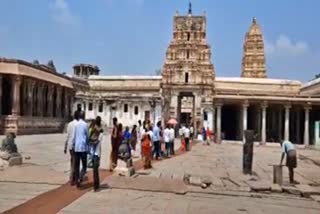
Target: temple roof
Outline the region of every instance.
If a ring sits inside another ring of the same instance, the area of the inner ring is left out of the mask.
[[[250,28],[248,32],[248,35],[261,35],[262,33],[261,29],[258,23],[257,22],[256,18],[254,17],[252,21],[252,26],[251,24]]]

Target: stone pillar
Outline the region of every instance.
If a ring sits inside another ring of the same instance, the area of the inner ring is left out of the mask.
[[[217,126],[217,131],[216,138],[217,136],[216,143],[221,143],[221,116],[222,104],[219,104],[215,107],[217,107],[217,123],[216,128]]]
[[[310,106],[307,106],[304,108],[305,112],[305,116],[304,131],[304,144],[305,146],[309,146],[309,115],[311,108]]]
[[[289,137],[290,132],[289,134],[290,126],[290,110],[291,106],[289,105],[285,105],[285,125],[284,136],[284,140],[289,140],[290,136]]]
[[[70,115],[69,114],[69,104],[70,106],[69,102],[69,98],[68,100],[69,96],[69,93],[67,88],[62,89],[64,90],[64,95],[63,100],[64,98],[64,104],[63,108],[64,114],[63,113],[64,117],[64,118],[68,119]]]
[[[300,136],[301,123],[300,125],[301,121],[300,109],[297,109],[295,113],[296,115],[296,131],[295,129],[296,135],[296,142],[301,142],[301,134]]]
[[[56,106],[55,113],[56,117],[59,118],[61,117],[61,102],[62,88],[59,86],[57,86],[56,97],[56,104],[55,108]]]
[[[245,130],[247,130],[247,128],[248,120],[247,122],[248,116],[247,118],[248,112],[248,108],[249,104],[248,101],[245,101],[245,103],[243,103],[242,107],[243,107],[242,111],[243,121],[243,127],[242,125],[243,129],[242,130],[243,142],[245,142]]]
[[[47,115],[48,117],[52,117],[53,115],[53,97],[54,89],[54,85],[48,85],[48,98],[47,96],[48,102]]]
[[[215,126],[216,118],[216,110],[215,106],[213,106],[212,115],[212,132],[215,133],[216,133],[216,124]]]
[[[32,116],[33,108],[33,95],[34,81],[29,79],[29,80],[26,81],[27,87],[27,94],[26,92],[27,97],[27,101],[26,110],[27,108],[26,115],[28,116]]]
[[[278,132],[279,140],[280,142],[283,138],[282,134],[283,120],[282,113],[282,109],[279,109],[278,116]]]
[[[0,73],[0,117],[2,114],[2,76]]]
[[[262,111],[262,121],[261,136],[261,144],[266,144],[266,119],[267,111],[266,113],[267,108],[267,104],[265,103],[263,103],[261,107]]]
[[[91,101],[93,102],[93,108],[94,116],[94,120],[97,116],[98,109],[97,111],[99,104],[100,103],[96,100]]]
[[[37,116],[42,117],[44,116],[43,107],[43,102],[44,104],[43,98],[44,84],[41,82],[40,81],[37,85],[38,89],[37,94],[38,103],[37,101]]]
[[[16,116],[20,115],[20,87],[22,79],[21,76],[16,75],[12,77],[12,115]]]

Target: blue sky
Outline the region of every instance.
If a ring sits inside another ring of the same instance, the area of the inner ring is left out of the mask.
[[[72,64],[81,63],[89,63],[98,65],[104,75],[135,74],[147,75],[152,74],[163,65],[166,49],[172,37],[172,20],[176,10],[182,14],[187,12],[188,0],[0,0],[0,57],[19,58],[31,61],[36,59],[45,64],[49,59],[53,59],[60,72],[72,73]],[[207,15],[208,41],[212,48],[212,60],[215,66],[217,76],[240,76],[241,70],[242,47],[245,33],[249,28],[253,16],[257,17],[258,22],[263,28],[267,57],[268,77],[273,78],[287,78],[305,81],[312,79],[320,70],[320,28],[318,22],[320,18],[320,1],[314,0],[193,0],[193,14],[200,14],[205,10]]]

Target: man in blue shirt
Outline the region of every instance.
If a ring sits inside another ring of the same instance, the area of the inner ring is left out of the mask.
[[[156,160],[158,160],[160,155],[160,132],[161,122],[159,121],[155,127],[153,129],[153,135],[152,139],[154,147],[153,153],[153,157],[155,153],[156,157]]]
[[[88,126],[86,122],[84,121],[85,115],[83,111],[82,110],[79,114],[79,120],[75,125],[72,137],[73,146],[75,154],[74,170],[75,176],[75,180],[78,188],[79,188],[87,169],[87,162],[88,142]],[[82,163],[82,169],[80,174],[80,170],[80,159]]]

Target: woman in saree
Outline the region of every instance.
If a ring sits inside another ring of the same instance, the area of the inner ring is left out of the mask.
[[[149,133],[146,127],[145,130],[145,131],[142,137],[142,143],[141,141],[142,147],[142,157],[143,165],[144,169],[148,169],[152,168],[151,164],[152,146],[151,138]]]

